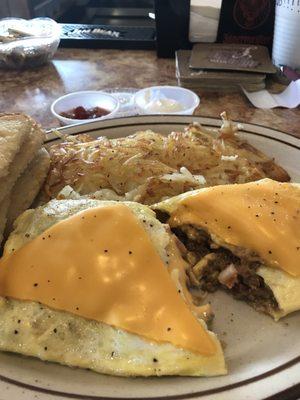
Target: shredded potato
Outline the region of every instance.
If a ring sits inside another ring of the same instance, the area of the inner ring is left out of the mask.
[[[181,193],[205,186],[234,183],[243,183],[268,177],[281,181],[289,181],[289,175],[271,159],[238,137],[237,127],[228,120],[225,114],[221,114],[225,124],[218,130],[209,130],[196,123],[189,126],[182,132],[172,132],[167,137],[150,130],[139,132],[127,137],[115,139],[100,137],[96,140],[88,135],[80,135],[64,138],[62,142],[52,145],[49,149],[51,157],[51,167],[45,184],[41,203],[56,197],[63,188],[68,185],[81,195],[97,193],[100,198],[138,201],[145,204],[152,204]]]

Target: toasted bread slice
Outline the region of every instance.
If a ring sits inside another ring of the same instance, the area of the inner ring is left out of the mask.
[[[31,122],[29,118],[24,115],[18,115],[17,119],[15,114],[0,114],[0,178],[5,177],[8,173],[8,169],[17,153],[18,153],[22,145],[25,140],[27,133],[31,128]]]
[[[15,183],[10,196],[10,204],[7,217],[6,233],[9,233],[16,218],[30,206],[37,195],[49,169],[50,161],[49,155],[45,148],[40,149],[35,157]]]
[[[23,135],[25,140],[21,142],[19,139],[20,146],[17,152],[14,152],[14,156],[11,160],[7,167],[6,175],[1,177],[0,173],[0,202],[7,195],[9,194],[13,186],[18,178],[27,166],[32,160],[44,141],[44,133],[40,126],[35,121],[29,117],[21,114],[11,114],[7,115],[3,115],[0,119],[4,119],[4,121],[9,120],[9,124],[6,124],[6,131],[8,134],[10,130],[15,136],[20,135],[23,139]],[[6,151],[3,147],[4,155]]]
[[[0,203],[0,244],[2,243],[3,237],[3,233],[6,225],[8,208],[9,208],[9,195],[7,195]]]
[[[16,181],[36,155],[37,151],[41,148],[44,138],[44,133],[40,126],[29,116],[22,114],[0,114],[0,243],[2,242],[4,230],[7,222],[9,205],[13,201],[18,200],[15,198],[11,201],[11,191]],[[23,193],[18,201],[29,201],[29,197]],[[13,205],[17,207],[16,212],[19,205]],[[30,196],[34,195],[30,192]],[[13,214],[10,218],[12,220]]]

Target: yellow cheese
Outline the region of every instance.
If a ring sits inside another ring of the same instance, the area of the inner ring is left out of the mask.
[[[142,225],[128,207],[122,204],[110,205],[112,206],[90,208],[74,215],[54,225],[16,251],[0,259],[0,295],[22,300],[38,301],[54,309],[62,310],[111,325],[159,342],[169,342],[177,346],[205,355],[212,355],[216,353],[216,346],[202,324],[198,322],[178,292],[167,269]]]
[[[200,226],[219,238],[226,244],[251,250],[258,255],[269,266],[280,268],[292,276],[300,276],[300,190],[289,183],[281,183],[270,180],[244,184],[224,185],[208,188],[191,195],[182,197],[175,211],[171,213],[170,225],[174,227],[184,224],[192,224]]]

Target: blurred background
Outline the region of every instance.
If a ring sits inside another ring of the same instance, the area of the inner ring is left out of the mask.
[[[154,26],[154,20],[149,17],[149,13],[153,13],[154,7],[154,0],[1,0],[0,17],[7,17],[9,16],[27,18],[42,17],[50,17],[54,19],[58,22],[67,23],[102,24],[119,25]]]

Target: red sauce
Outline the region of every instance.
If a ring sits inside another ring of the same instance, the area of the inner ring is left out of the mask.
[[[83,108],[85,107],[79,106],[77,107],[72,109],[64,112],[61,112],[60,115],[66,118],[83,120],[86,119],[93,119],[101,117],[109,114],[111,111],[108,110],[101,107],[95,107],[88,109]]]

